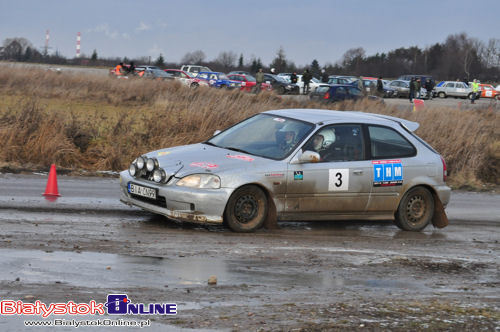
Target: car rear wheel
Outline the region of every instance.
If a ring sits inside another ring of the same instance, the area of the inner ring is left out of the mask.
[[[267,198],[262,189],[254,185],[249,185],[237,189],[231,196],[228,202],[224,216],[225,221],[231,230],[235,232],[252,232],[261,227],[263,224],[267,215],[268,209],[268,205]]]
[[[438,97],[442,98],[446,98],[446,94],[443,92],[439,92],[438,95]]]
[[[429,190],[423,187],[414,187],[405,194],[400,203],[395,216],[395,224],[400,228],[407,231],[421,231],[430,223],[434,212],[434,200],[432,195]]]
[[[197,83],[192,83],[190,86],[190,88],[195,89],[199,87],[199,84]]]

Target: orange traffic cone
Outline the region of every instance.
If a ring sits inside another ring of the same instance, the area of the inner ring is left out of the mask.
[[[61,196],[58,192],[57,177],[56,172],[56,168],[55,164],[52,164],[50,169],[49,176],[45,192],[42,194],[45,196]]]

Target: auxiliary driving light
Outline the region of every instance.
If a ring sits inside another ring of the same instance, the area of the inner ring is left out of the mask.
[[[129,168],[129,173],[131,176],[135,176],[137,172],[137,166],[135,164],[131,164]]]
[[[145,162],[144,157],[138,157],[136,163],[138,169],[140,170],[144,168]]]
[[[166,172],[164,170],[160,169],[156,169],[153,173],[153,180],[158,183],[163,182],[166,178]]]
[[[157,159],[153,158],[148,158],[146,164],[146,169],[150,172],[154,170],[158,165],[158,163]]]

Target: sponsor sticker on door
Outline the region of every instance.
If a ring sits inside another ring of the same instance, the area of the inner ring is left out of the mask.
[[[402,165],[401,160],[379,160],[375,161],[372,161],[373,167],[373,187],[388,186],[397,186],[403,184],[403,169]]]

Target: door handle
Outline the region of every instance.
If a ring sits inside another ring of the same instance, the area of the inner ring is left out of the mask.
[[[353,170],[353,174],[358,175],[362,175],[363,174],[363,170]]]

